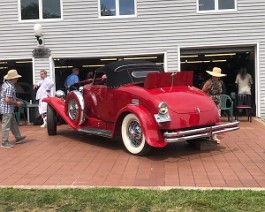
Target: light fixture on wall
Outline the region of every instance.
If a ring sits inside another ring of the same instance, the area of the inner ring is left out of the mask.
[[[42,28],[41,24],[38,23],[34,25],[34,34],[37,40],[38,44],[39,46],[40,44],[40,46],[44,44],[44,41],[42,35]]]

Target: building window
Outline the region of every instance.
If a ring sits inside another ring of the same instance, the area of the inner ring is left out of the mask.
[[[114,17],[123,16],[135,16],[136,12],[135,13],[135,8],[136,0],[99,0],[100,2],[100,15],[101,17],[110,16]]]
[[[235,10],[236,8],[236,0],[197,0],[198,4],[197,2],[198,7],[198,11],[202,12],[207,11],[216,11],[231,10]]]
[[[61,0],[20,0],[21,18],[21,20],[35,20],[54,19],[60,19],[61,17]]]

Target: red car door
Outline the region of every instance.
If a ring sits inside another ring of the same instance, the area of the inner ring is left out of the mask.
[[[96,118],[106,121],[112,121],[114,118],[112,113],[113,113],[114,104],[113,103],[113,95],[112,89],[109,89],[105,86],[107,85],[95,85],[91,87],[89,94],[91,99],[89,102],[89,106],[91,110],[92,115]]]

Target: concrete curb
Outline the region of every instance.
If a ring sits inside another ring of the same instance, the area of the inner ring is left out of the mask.
[[[85,189],[104,188],[111,188],[130,189],[134,189],[153,190],[166,190],[164,191],[176,189],[185,190],[229,190],[233,191],[240,190],[244,190],[261,191],[265,191],[265,188],[245,187],[239,187],[235,188],[229,187],[182,187],[176,186],[178,187],[172,186],[168,186],[148,187],[141,187],[137,186],[133,187],[130,186],[126,187],[122,187],[102,186],[38,186],[40,185],[33,186],[29,186],[23,185],[19,186],[15,186],[9,185],[11,186],[0,186],[0,188],[4,188],[23,189],[40,189],[38,190],[45,189]]]

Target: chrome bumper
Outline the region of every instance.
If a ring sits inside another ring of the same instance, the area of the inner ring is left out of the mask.
[[[170,143],[184,141],[196,139],[201,138],[209,138],[213,136],[215,134],[232,131],[237,130],[240,128],[239,125],[240,122],[239,121],[235,121],[235,122],[224,124],[208,127],[199,128],[190,130],[174,132],[165,132],[163,133],[165,140],[165,142]]]

